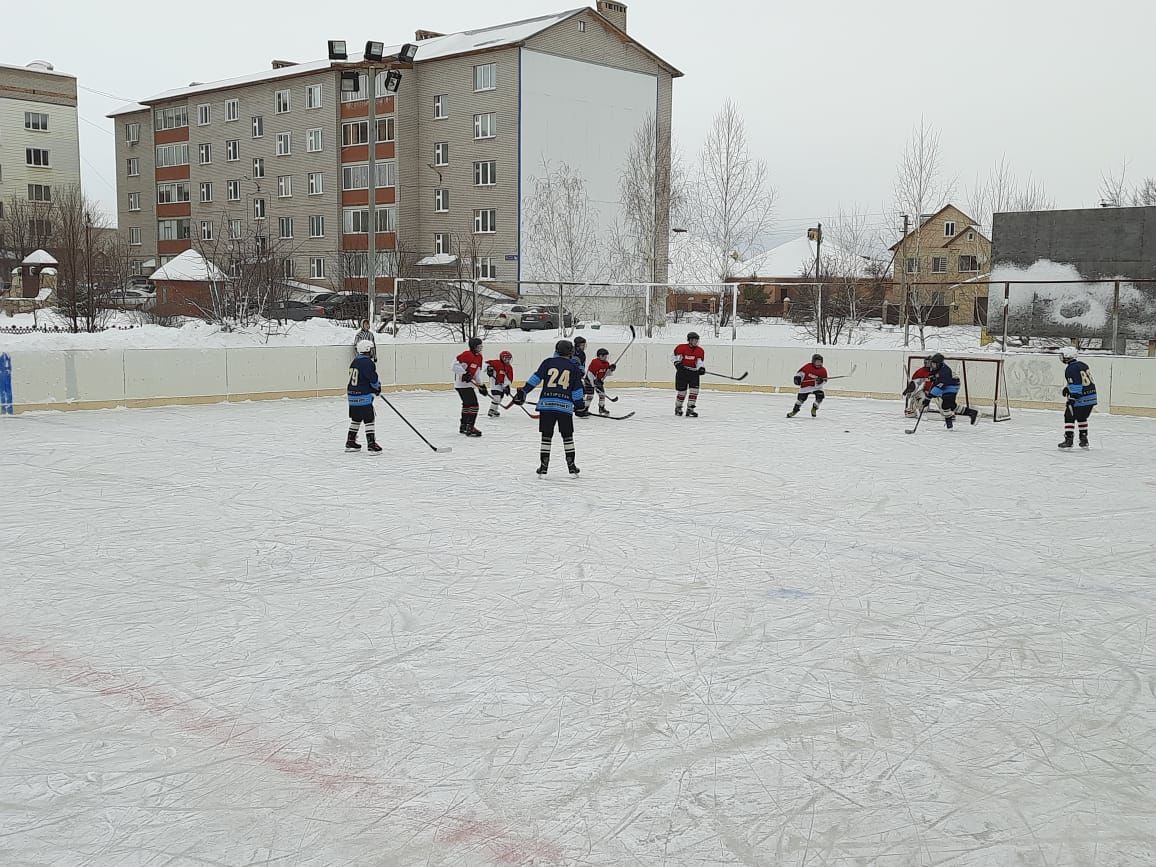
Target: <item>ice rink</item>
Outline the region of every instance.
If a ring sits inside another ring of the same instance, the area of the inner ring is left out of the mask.
[[[450,392],[392,396],[418,427],[454,453],[434,455],[379,402],[383,457],[345,453],[343,398],[172,408],[29,414],[0,420],[0,865],[1139,865],[1156,861],[1156,420],[1093,415],[1091,452],[1059,453],[1060,414],[1015,410],[1012,422],[946,431],[936,417],[907,437],[899,403],[829,398],[818,418],[784,419],[790,397],[705,393],[697,420],[673,418],[670,392],[624,390],[614,409],[635,419],[578,421],[579,481],[565,477],[559,443],[549,479],[537,479],[537,426],[514,409],[471,441],[456,434],[458,399]]]

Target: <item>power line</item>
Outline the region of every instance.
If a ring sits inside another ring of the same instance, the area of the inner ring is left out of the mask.
[[[83,85],[77,84],[78,88],[98,95],[128,103],[134,103],[138,100],[118,95]]]

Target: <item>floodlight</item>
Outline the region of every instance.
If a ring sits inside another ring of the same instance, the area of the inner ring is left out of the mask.
[[[386,93],[396,93],[399,89],[402,76],[400,72],[396,70],[389,70],[386,74],[384,82],[384,89]]]
[[[367,41],[365,46],[364,59],[371,62],[378,62],[382,61],[384,54],[384,43],[377,41]]]
[[[341,71],[340,80],[340,92],[345,93],[357,93],[360,89],[360,73],[354,70]]]
[[[418,48],[416,44],[406,43],[402,47],[397,56],[399,62],[406,63],[411,63],[414,61]]]
[[[346,41],[342,40],[328,40],[328,56],[330,60],[341,60],[343,61],[348,59],[348,54]]]

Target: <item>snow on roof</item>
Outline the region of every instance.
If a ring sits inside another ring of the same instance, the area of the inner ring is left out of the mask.
[[[227,279],[223,272],[196,250],[191,249],[183,252],[156,270],[149,278],[154,281],[206,282],[212,280],[223,280]]]
[[[24,66],[8,64],[0,64],[0,68],[31,72],[75,79],[76,76],[56,70],[51,64],[45,61],[33,61],[29,64]]]
[[[458,256],[447,253],[440,253],[422,258],[415,263],[416,266],[446,266],[454,264],[458,261]]]
[[[149,107],[140,103],[132,102],[123,105],[106,115],[108,117],[116,117],[122,115],[135,113],[143,111],[150,111]]]
[[[784,243],[758,256],[738,264],[734,270],[740,276],[775,278],[795,278],[813,275],[816,255],[816,243],[803,236]],[[860,276],[867,276],[867,262],[860,257],[851,255],[829,240],[823,241],[821,254],[826,269],[833,266],[837,260],[842,270],[849,270]]]
[[[43,249],[37,249],[24,259],[22,264],[27,265],[57,265],[58,261]]]

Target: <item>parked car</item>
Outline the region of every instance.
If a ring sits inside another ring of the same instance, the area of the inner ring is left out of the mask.
[[[520,315],[520,328],[524,331],[553,329],[559,327],[557,309],[532,307]],[[573,312],[565,311],[564,318],[565,327],[572,327],[574,323]]]
[[[493,329],[510,329],[520,327],[521,315],[531,308],[525,305],[511,304],[498,304],[487,309],[483,314],[480,323],[483,327]]]
[[[329,318],[341,320],[357,320],[365,317],[368,309],[368,295],[364,293],[332,293],[332,297],[325,300],[314,302],[324,309],[324,315]]]
[[[470,318],[467,314],[452,303],[444,301],[430,301],[422,304],[413,312],[413,322],[434,322],[457,323],[465,322]]]
[[[317,317],[324,317],[327,313],[321,305],[300,301],[288,300],[270,302],[263,312],[265,317],[269,319],[299,321]]]
[[[109,302],[116,307],[125,309],[146,310],[150,309],[154,306],[156,299],[155,294],[138,288],[127,287],[113,292],[108,296]]]

